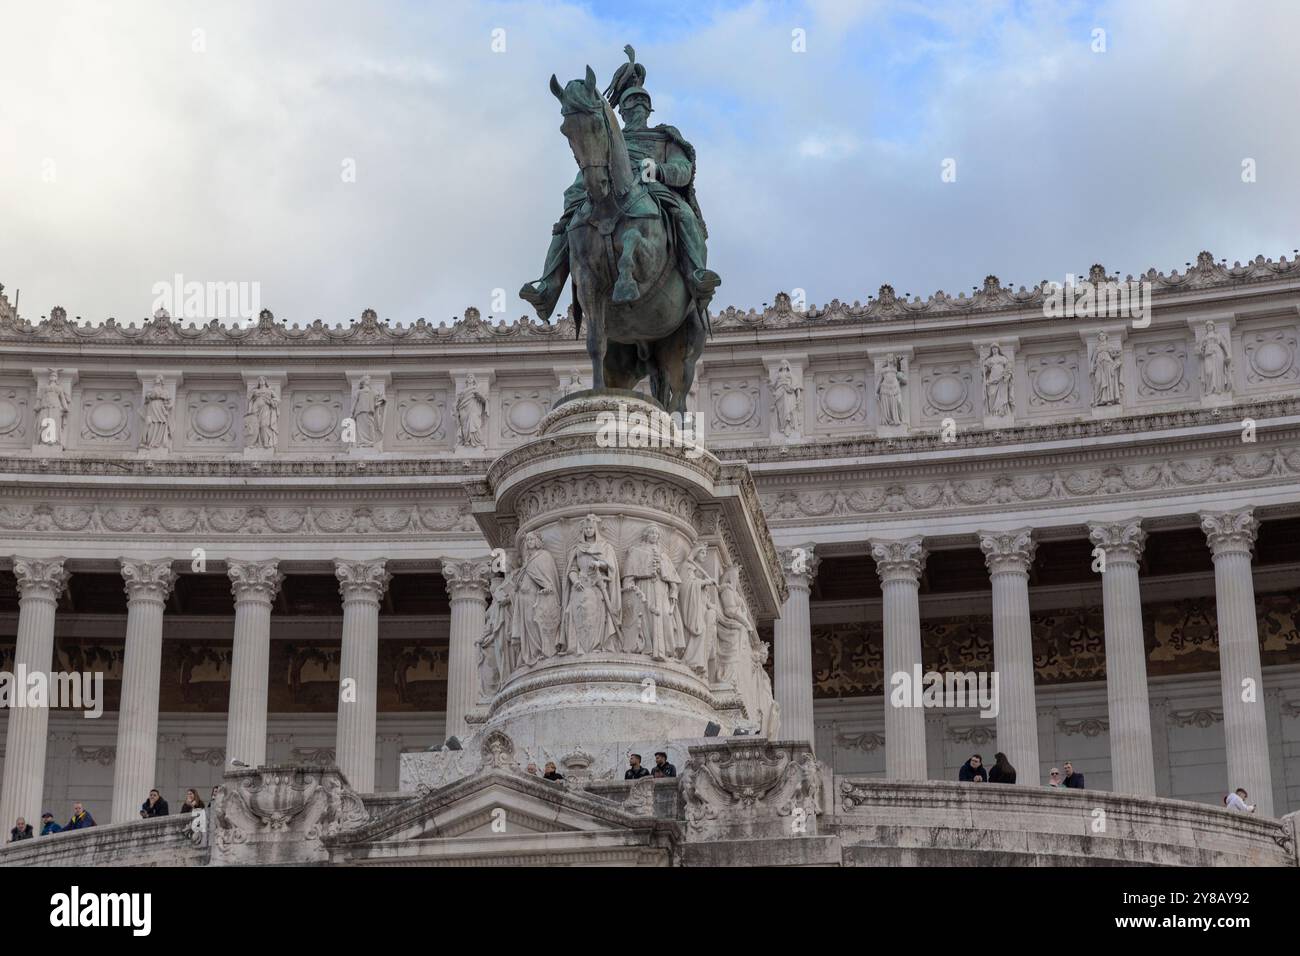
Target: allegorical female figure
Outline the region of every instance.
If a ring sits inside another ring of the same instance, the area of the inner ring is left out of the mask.
[[[902,387],[907,382],[905,374],[901,370],[901,364],[897,356],[889,355],[886,360],[879,374],[877,388],[879,424],[883,425],[896,426],[904,424],[904,413],[902,401]]]
[[[699,674],[707,679],[709,659],[716,639],[718,598],[717,593],[718,585],[705,565],[707,546],[699,543],[690,553],[679,569],[678,575],[681,580],[680,593],[680,613],[686,644],[684,662]]]
[[[356,445],[364,447],[374,446],[382,435],[386,399],[375,392],[369,375],[363,375],[360,381],[353,404],[352,415],[355,425]]]
[[[798,430],[798,419],[801,388],[795,384],[789,360],[782,360],[772,385],[773,409],[778,429],[785,435],[789,436]]]
[[[1217,332],[1214,321],[1208,321],[1198,350],[1202,360],[1202,377],[1203,393],[1207,395],[1223,394],[1231,391],[1231,355],[1229,346],[1224,336]]]
[[[245,416],[246,441],[249,447],[272,448],[276,447],[278,436],[278,410],[280,402],[279,398],[264,376],[259,376],[256,384],[248,396],[248,409]]]
[[[680,657],[685,649],[678,617],[678,590],[681,582],[673,563],[662,548],[660,528],[650,523],[643,532],[641,542],[628,550],[623,570],[623,588],[638,605],[639,632],[635,643],[640,651],[659,661]],[[624,635],[625,643],[630,639]]]
[[[1122,401],[1122,386],[1120,378],[1122,358],[1122,350],[1119,345],[1109,342],[1107,332],[1098,332],[1098,340],[1091,359],[1091,374],[1093,390],[1093,405],[1097,407],[1118,404]]]
[[[712,680],[717,683],[735,683],[735,665],[744,652],[747,656],[751,634],[756,638],[756,632],[744,600],[739,591],[738,567],[733,565],[724,571],[719,590],[720,603],[717,622],[717,641],[710,669]]]
[[[69,398],[58,378],[58,370],[50,369],[47,383],[39,389],[36,428],[40,443],[47,445],[60,445],[65,441],[66,427],[70,404]]]
[[[540,536],[529,532],[524,541],[525,558],[516,575],[516,590],[513,600],[513,618],[512,631],[519,636],[521,661],[524,666],[529,666],[556,654],[561,612],[559,575],[554,558],[543,546]]]
[[[487,399],[478,386],[476,376],[472,373],[467,376],[464,389],[457,395],[456,406],[459,433],[458,441],[461,446],[470,447],[482,447],[486,444],[483,432],[483,425],[488,414]]]
[[[987,414],[997,416],[1010,415],[1014,408],[1014,363],[1001,350],[999,345],[994,344],[990,348],[989,353],[983,363],[983,374],[985,394],[985,409]]]
[[[170,419],[174,403],[167,391],[163,377],[159,374],[144,395],[144,417],[145,430],[140,446],[146,449],[157,449],[170,447],[172,437]]]
[[[491,648],[495,660],[499,683],[504,683],[519,664],[518,637],[511,632],[514,576],[508,573],[494,577],[490,588],[492,600],[485,613],[485,634],[483,643]]]
[[[583,519],[579,541],[571,548],[566,562],[560,646],[560,653],[583,654],[600,649],[612,648],[620,616],[619,564],[613,546],[601,538],[598,516],[590,514]]]

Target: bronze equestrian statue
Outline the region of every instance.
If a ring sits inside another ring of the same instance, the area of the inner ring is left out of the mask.
[[[695,151],[672,126],[646,127],[652,101],[643,86],[645,72],[627,46],[629,63],[622,65],[602,98],[590,66],[584,78],[561,86],[553,74],[549,87],[561,104],[562,128],[581,171],[566,193],[564,214],[554,227],[542,278],[524,285],[519,294],[547,321],[569,276],[573,276],[574,310],[580,335],[584,316],[587,324],[587,349],[593,365],[593,388],[633,388],[647,375],[655,399],[669,412],[684,412],[696,365],[709,332],[708,306],[721,279],[706,266],[706,230],[694,193]],[[621,129],[612,108],[615,104],[624,119]]]

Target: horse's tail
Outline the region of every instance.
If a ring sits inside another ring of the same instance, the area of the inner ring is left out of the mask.
[[[583,312],[578,295],[575,279],[571,284],[572,292],[572,305],[575,322],[575,339],[581,340],[581,332]]]

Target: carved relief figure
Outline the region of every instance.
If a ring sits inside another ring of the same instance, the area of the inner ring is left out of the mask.
[[[753,682],[756,694],[756,716],[761,728],[760,733],[769,739],[776,739],[779,731],[780,705],[775,701],[771,681],[766,671],[765,665],[769,657],[770,646],[767,642],[755,641],[751,647],[751,661],[753,669]]]
[[[879,417],[879,424],[891,426],[903,425],[905,420],[902,399],[902,387],[908,383],[901,367],[901,360],[893,355],[889,355],[886,360],[878,376],[877,390]]]
[[[985,409],[988,414],[996,416],[1008,416],[1014,411],[1014,362],[1003,354],[999,345],[993,344],[982,364],[985,394]]]
[[[524,541],[525,557],[522,565],[516,573],[516,591],[513,601],[512,633],[518,635],[521,663],[526,667],[555,655],[561,614],[559,574],[553,557],[542,545],[540,537],[535,533],[529,533]]]
[[[504,683],[520,663],[518,636],[512,632],[513,575],[506,574],[494,576],[490,589],[492,600],[485,613],[484,636],[480,644],[491,649],[500,683]]]
[[[172,437],[170,419],[174,403],[168,392],[162,375],[157,375],[152,386],[146,390],[144,397],[144,412],[143,417],[145,428],[141,441],[141,449],[164,449],[170,447]]]
[[[584,654],[598,649],[611,648],[620,618],[619,564],[613,546],[601,537],[600,520],[594,513],[583,519],[580,539],[570,550],[566,563],[560,645],[560,653]]]
[[[738,566],[732,565],[723,572],[719,593],[720,604],[717,617],[717,639],[714,655],[710,665],[711,679],[714,683],[736,683],[735,666],[741,655],[741,648],[748,648],[751,640],[757,641],[757,634],[744,599],[739,590]]]
[[[256,384],[248,393],[248,409],[245,416],[246,445],[250,447],[263,448],[275,448],[278,440],[278,422],[280,398],[264,376],[259,376]]]
[[[1109,341],[1107,333],[1099,332],[1097,342],[1090,361],[1094,407],[1120,404],[1122,397],[1122,383],[1120,378],[1122,365],[1122,349],[1120,345]]]
[[[1207,395],[1225,394],[1231,391],[1231,354],[1229,344],[1225,337],[1218,332],[1213,321],[1208,321],[1198,348],[1198,352],[1202,360],[1202,381],[1203,393]]]
[[[708,665],[716,639],[718,599],[717,593],[718,585],[706,567],[707,545],[697,544],[679,569],[680,587],[680,611],[686,644],[684,662],[707,680]]]
[[[464,389],[457,395],[456,408],[459,429],[458,444],[464,447],[484,447],[486,443],[483,431],[485,421],[488,416],[488,401],[486,396],[479,388],[475,374],[471,373],[467,376]]]
[[[48,382],[39,389],[36,419],[36,429],[41,445],[62,446],[65,439],[70,402],[68,396],[59,380],[57,369],[50,369]]]
[[[371,384],[370,375],[364,375],[361,379],[353,402],[352,415],[355,425],[356,443],[360,446],[374,446],[383,434],[386,399],[382,394],[376,393]]]
[[[778,429],[787,437],[798,432],[802,387],[795,384],[789,361],[783,360],[772,383],[772,408]]]
[[[623,571],[623,588],[628,600],[636,604],[638,625],[635,637],[625,632],[623,650],[633,650],[649,654],[656,662],[680,657],[685,649],[678,605],[680,579],[672,562],[662,549],[660,528],[650,523],[642,534],[641,543],[628,550]]]

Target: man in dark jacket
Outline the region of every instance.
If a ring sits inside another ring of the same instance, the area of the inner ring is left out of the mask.
[[[1065,788],[1080,789],[1085,789],[1085,782],[1084,775],[1074,771],[1071,763],[1067,761],[1064,765],[1064,777],[1063,784]]]
[[[161,798],[160,792],[156,789],[151,789],[147,799],[142,805],[140,812],[141,818],[149,818],[165,816],[169,815],[169,808],[167,802]]]
[[[9,842],[16,842],[22,840],[33,838],[33,829],[31,825],[26,823],[24,818],[20,817],[16,819],[16,825],[12,828]]]
[[[42,836],[61,832],[62,827],[54,821],[53,814],[47,811],[42,816],[42,826],[40,832]]]
[[[85,809],[81,802],[76,802],[73,806],[73,812],[72,817],[68,823],[62,828],[65,830],[75,830],[92,827],[96,825],[92,817]]]
[[[959,781],[972,782],[987,782],[988,778],[986,769],[982,766],[982,757],[977,754],[969,758],[959,771]]]
[[[656,778],[661,778],[677,777],[676,767],[667,760],[667,756],[665,752],[656,752],[655,757],[655,765],[651,772],[652,776]]]
[[[650,775],[650,771],[641,764],[641,755],[637,754],[630,754],[629,759],[630,767],[625,773],[625,780],[633,780],[642,778]]]

